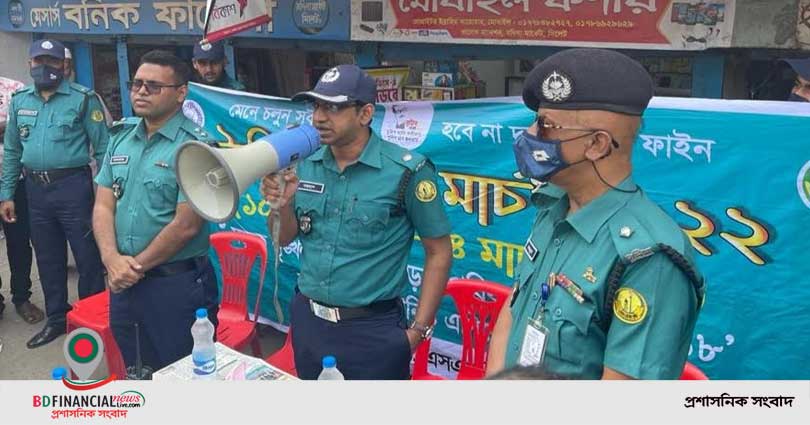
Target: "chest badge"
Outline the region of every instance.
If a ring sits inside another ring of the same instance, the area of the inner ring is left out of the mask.
[[[29,137],[30,133],[30,126],[26,125],[19,127],[19,137],[22,139],[26,139]]]
[[[594,283],[596,282],[597,278],[594,274],[594,271],[592,266],[588,266],[582,276],[585,280],[593,284]]]
[[[114,181],[112,185],[112,191],[114,196],[117,200],[121,199],[124,193],[123,180],[123,178],[119,177],[114,180]]]
[[[309,213],[304,213],[299,219],[299,230],[302,234],[306,235],[312,232],[312,219]]]

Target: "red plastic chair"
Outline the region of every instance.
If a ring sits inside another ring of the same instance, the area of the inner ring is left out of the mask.
[[[291,326],[288,330],[287,336],[284,344],[282,347],[267,358],[266,362],[276,367],[293,376],[297,376],[297,371],[295,365],[294,353],[292,345],[292,329]]]
[[[462,380],[482,379],[485,374],[489,343],[490,337],[501,309],[511,294],[511,288],[497,283],[482,280],[466,279],[453,279],[448,282],[445,293],[453,298],[459,312],[462,338],[462,347],[461,364],[457,379]],[[425,340],[418,348],[415,356],[412,376],[413,380],[438,379],[444,378],[426,372],[430,346],[430,340]]]
[[[67,333],[79,328],[88,328],[94,330],[101,336],[105,352],[105,358],[110,376],[115,375],[116,379],[126,379],[126,367],[122,356],[113,336],[109,319],[109,290],[108,290],[75,302],[71,311],[67,315]]]
[[[709,378],[698,368],[693,364],[686,362],[682,374],[678,380],[709,380]]]
[[[217,340],[228,347],[239,350],[251,343],[253,355],[257,357],[262,357],[261,348],[257,332],[257,323],[260,311],[260,302],[266,268],[268,252],[265,241],[261,237],[251,234],[236,232],[219,232],[211,235],[210,240],[219,260],[222,277],[222,298],[218,314]],[[248,319],[247,291],[252,269],[258,255],[260,265],[260,275],[253,320]]]

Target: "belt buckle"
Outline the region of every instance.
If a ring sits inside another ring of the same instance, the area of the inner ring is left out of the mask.
[[[51,181],[47,171],[44,171],[40,172],[33,172],[34,175],[41,184],[46,185],[51,183]]]
[[[310,299],[309,301],[311,309],[314,315],[324,320],[329,321],[333,323],[337,323],[340,319],[339,310],[336,308],[327,307],[319,304],[313,300]]]

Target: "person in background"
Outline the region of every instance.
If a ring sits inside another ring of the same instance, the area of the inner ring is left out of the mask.
[[[796,73],[796,79],[788,101],[806,102],[810,102],[810,58],[805,58],[803,59],[785,59],[784,61],[788,63]]]
[[[27,199],[24,184],[18,184],[13,196],[16,208],[17,218],[16,222],[10,223],[0,220],[5,237],[11,279],[10,292],[12,296],[12,302],[18,315],[27,323],[32,324],[38,323],[44,319],[44,312],[30,301],[32,284],[31,275],[33,257],[30,241],[30,232]],[[5,308],[5,298],[0,293],[0,318]],[[0,140],[2,138],[7,126],[4,121],[0,126]],[[2,164],[2,149],[0,149],[0,164]],[[2,287],[2,280],[0,280],[0,287]]]
[[[246,87],[242,83],[227,75],[225,69],[228,62],[225,53],[224,45],[222,41],[212,43],[202,43],[198,42],[194,44],[192,65],[196,72],[195,81],[199,83],[234,90],[244,91]]]
[[[29,51],[31,76],[35,83],[20,90],[12,97],[4,140],[4,155],[2,181],[0,188],[0,216],[8,223],[16,223],[18,219],[15,196],[17,186],[24,183],[27,195],[31,235],[45,300],[47,322],[44,328],[27,342],[27,348],[34,348],[47,344],[66,332],[66,315],[71,307],[68,303],[67,270],[67,244],[68,240],[79,271],[78,292],[81,299],[103,291],[105,286],[101,260],[91,227],[94,191],[90,166],[91,149],[96,160],[100,161],[107,151],[108,135],[101,106],[93,91],[65,79],[64,47],[58,40],[35,40]],[[24,182],[19,181],[20,172],[25,176]]]
[[[114,337],[128,368],[136,364],[136,337],[134,324],[138,323],[143,364],[156,371],[191,353],[193,340],[190,330],[198,308],[207,308],[209,320],[217,326],[218,288],[212,265],[208,259],[209,231],[204,219],[194,212],[179,188],[174,169],[176,151],[186,140],[201,140],[206,136],[196,125],[184,116],[181,109],[187,94],[191,71],[188,65],[172,54],[157,50],[144,55],[130,85],[130,98],[136,116],[119,122],[112,128],[109,149],[96,180],[98,188],[93,217],[93,227],[107,273],[107,282],[110,287],[110,323]]]

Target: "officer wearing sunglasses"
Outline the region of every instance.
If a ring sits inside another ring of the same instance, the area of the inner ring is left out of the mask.
[[[198,307],[208,308],[210,321],[217,323],[217,287],[213,269],[207,258],[209,232],[204,220],[191,209],[177,184],[174,168],[176,149],[187,140],[202,140],[207,136],[200,128],[184,116],[181,109],[188,91],[187,83],[191,74],[190,67],[168,52],[153,51],[144,55],[133,79],[129,84],[130,97],[136,116],[113,125],[109,149],[97,178],[98,190],[94,212],[93,225],[110,287],[110,322],[113,333],[127,366],[134,366],[136,353],[134,324],[138,322],[143,364],[157,370],[189,354],[193,344],[190,331]]]

